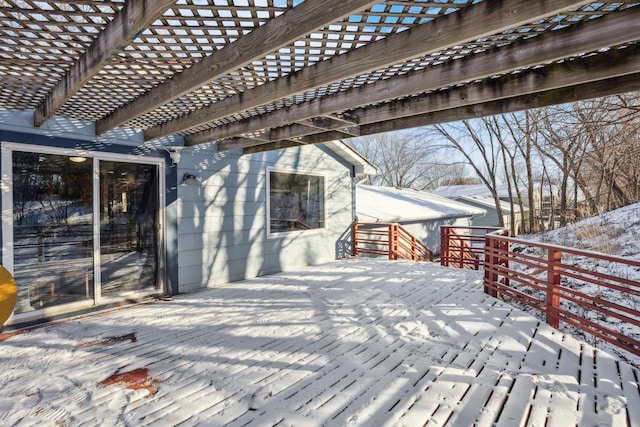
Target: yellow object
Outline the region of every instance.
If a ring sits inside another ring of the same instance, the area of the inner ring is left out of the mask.
[[[17,287],[14,278],[4,266],[0,265],[0,326],[4,325],[13,312],[17,299]]]

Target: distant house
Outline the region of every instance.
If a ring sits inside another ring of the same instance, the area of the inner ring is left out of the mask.
[[[496,206],[495,201],[490,192],[484,184],[477,185],[469,185],[441,186],[431,192],[433,194],[457,201],[472,207],[481,208],[486,211],[486,216],[474,218],[472,226],[487,227],[498,227],[500,223]],[[514,217],[516,229],[511,231],[513,235],[520,235],[523,231],[521,228],[523,218],[527,219],[530,212],[528,205],[528,198],[523,200],[524,212],[521,211],[517,198],[513,199],[514,205],[512,210],[511,208],[506,185],[498,188],[498,192],[501,203],[501,208],[504,227],[510,226],[512,216]],[[539,206],[540,202],[540,198],[536,196],[534,203]]]
[[[499,225],[498,216],[498,212],[496,208],[494,198],[486,196],[462,196],[453,200],[455,200],[468,205],[485,209],[487,213],[485,217],[475,218],[472,225],[482,227],[495,227]],[[505,227],[510,228],[511,218],[513,215],[515,223],[515,230],[511,230],[513,236],[522,234],[522,218],[528,216],[529,212],[528,208],[524,207],[524,212],[522,212],[519,204],[514,204],[512,210],[508,201],[503,200],[501,204],[503,223]]]
[[[470,226],[475,219],[486,214],[486,209],[471,206],[429,193],[410,189],[400,189],[388,187],[360,185],[356,187],[356,215],[359,222],[368,223],[398,223],[404,226],[409,232],[423,241],[429,248],[438,254],[440,247],[440,226],[447,225]]]

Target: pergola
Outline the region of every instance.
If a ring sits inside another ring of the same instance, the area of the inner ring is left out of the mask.
[[[526,109],[625,92],[640,90],[640,1],[516,0],[109,0],[0,0],[0,108],[34,111],[34,126],[41,126],[54,115],[94,122],[97,136],[121,126],[142,130],[146,141],[182,134],[186,146],[217,141],[218,150],[239,149],[250,153]]]

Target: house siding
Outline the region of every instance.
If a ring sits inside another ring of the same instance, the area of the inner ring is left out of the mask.
[[[325,263],[337,259],[340,239],[349,228],[352,220],[351,166],[321,146],[307,146],[243,156],[239,151],[217,153],[215,147],[184,149],[177,173],[179,183],[186,172],[202,178],[200,183],[191,181],[185,186],[178,186],[177,215],[178,219],[177,230],[179,277],[178,292],[186,292],[271,273],[297,269],[310,265]],[[291,172],[319,174],[325,176],[325,215],[326,225],[325,229],[267,235],[267,168]]]
[[[475,217],[472,222],[471,226],[482,227],[498,227],[500,222],[499,217],[495,208],[489,207],[483,204],[478,203],[474,203],[468,199],[462,198],[454,199],[461,203],[469,205],[469,206],[478,207],[486,210],[486,215],[482,216]],[[505,220],[509,220],[506,217]]]
[[[238,151],[218,153],[214,143],[182,149],[179,165],[173,165],[162,145],[182,145],[182,140],[169,138],[145,144],[140,133],[125,130],[112,132],[104,136],[94,136],[92,124],[55,118],[41,128],[33,128],[32,113],[0,110],[0,141],[15,144],[25,144],[93,152],[116,153],[131,161],[141,157],[152,157],[165,162],[164,250],[164,289],[173,294],[187,292],[247,278],[329,262],[340,256],[340,249],[351,244],[343,242],[353,220],[353,165],[326,147],[315,145],[244,156]],[[268,167],[289,172],[323,175],[325,179],[325,229],[269,236],[267,232],[267,191],[266,179]],[[191,182],[185,186],[180,185],[185,172],[201,177],[201,183]],[[13,246],[0,231],[4,248]],[[2,206],[5,211],[12,207]]]

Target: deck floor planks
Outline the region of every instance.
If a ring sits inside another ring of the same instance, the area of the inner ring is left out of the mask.
[[[628,410],[630,420],[634,423],[640,425],[640,393],[638,381],[638,372],[629,365],[625,363],[619,363],[620,374],[621,378],[621,386],[625,397],[627,401],[627,412]]]
[[[336,402],[341,401],[346,397],[350,400],[361,387],[372,381],[372,377],[366,378],[362,372],[362,368],[376,372],[380,370],[385,371],[385,363],[395,363],[387,361],[392,351],[398,351],[403,344],[402,342],[380,343],[384,340],[377,336],[376,340],[361,343],[348,352],[343,353],[350,363],[342,365],[336,365],[336,361],[329,361],[326,369],[311,376],[308,380],[308,384],[314,386],[310,388],[302,386],[303,392],[298,392],[287,399],[289,404],[307,413],[313,412],[326,414],[329,418],[336,410]],[[269,392],[273,394],[273,387],[268,387]],[[258,384],[262,390],[266,386]],[[343,350],[337,349],[337,353],[342,353]],[[352,387],[357,380],[357,386]],[[350,359],[349,355],[355,356]]]
[[[0,384],[13,380],[19,387],[11,394],[32,393],[28,387],[21,391],[19,385],[29,369],[42,369],[60,393],[49,392],[23,419],[22,425],[36,425],[42,422],[92,424],[96,413],[106,414],[103,425],[289,425],[371,425],[371,420],[380,425],[484,426],[605,424],[640,425],[640,396],[637,369],[545,325],[530,316],[482,293],[480,280],[455,280],[460,271],[409,262],[401,275],[384,272],[385,263],[359,262],[337,263],[329,275],[315,269],[266,277],[167,301],[122,309],[42,328],[7,340],[2,345],[15,345],[15,358],[4,357],[13,372],[0,372]],[[109,386],[96,388],[91,386],[115,372],[145,368],[158,383],[158,393],[150,395]],[[137,339],[92,346],[85,343],[134,333]],[[0,419],[12,425],[11,413],[4,413],[6,392],[0,387]],[[29,352],[46,356],[41,359],[21,360]],[[51,348],[38,348],[38,342],[54,344]]]

